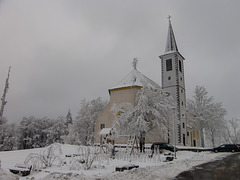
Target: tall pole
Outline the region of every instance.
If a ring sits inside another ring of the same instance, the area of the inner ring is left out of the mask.
[[[173,127],[174,141],[174,158],[177,159],[176,154],[176,136],[175,123],[175,109],[177,108],[173,107],[172,106],[173,114]]]
[[[9,79],[11,66],[10,65],[7,78],[5,84],[4,92],[2,97],[1,100],[2,101],[1,106],[0,113],[0,117],[3,117],[4,106],[7,104],[6,97],[7,92],[9,88]]]

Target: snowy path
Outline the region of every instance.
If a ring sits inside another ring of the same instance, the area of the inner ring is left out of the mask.
[[[149,179],[153,180],[155,179],[157,180],[172,179],[180,173],[187,170],[191,169],[194,166],[196,166],[200,164],[218,159],[220,159],[228,155],[229,155],[229,153],[225,153],[217,154],[209,152],[196,153],[190,152],[178,152],[178,159],[175,160],[171,162],[162,162],[157,166],[151,166],[149,163],[149,166],[137,169],[134,169],[129,172],[117,172],[102,177],[105,177],[102,179],[111,179],[126,180],[131,179],[144,180]]]

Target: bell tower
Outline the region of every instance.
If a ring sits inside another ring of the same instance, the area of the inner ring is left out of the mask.
[[[159,56],[161,60],[162,86],[162,88],[172,96],[176,104],[176,106],[174,110],[175,112],[175,125],[176,139],[176,143],[179,145],[185,145],[186,143],[186,117],[185,113],[186,107],[185,81],[184,74],[184,57],[179,53],[172,26],[171,21],[171,16],[169,16],[169,25],[166,45],[165,52],[163,55]]]

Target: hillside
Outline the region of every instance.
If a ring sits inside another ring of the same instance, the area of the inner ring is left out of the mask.
[[[173,161],[165,162],[165,158],[163,154],[157,154],[150,158],[148,156],[150,152],[146,152],[145,154],[131,156],[123,150],[119,149],[114,159],[110,158],[109,154],[105,154],[101,149],[95,148],[88,149],[88,147],[81,147],[72,145],[68,145],[59,145],[61,148],[61,163],[57,160],[53,162],[52,167],[41,168],[39,167],[38,171],[32,171],[28,177],[30,178],[34,177],[36,180],[45,179],[43,180],[54,179],[94,179],[98,178],[103,179],[152,179],[161,177],[161,179],[166,179],[175,177],[179,173],[199,164],[224,157],[228,155],[228,153],[221,153],[203,152],[199,153],[184,151],[177,152],[177,158]],[[16,163],[23,163],[30,153],[40,154],[47,150],[47,148],[40,148],[38,149],[20,150],[16,151],[0,152],[1,168],[0,175],[0,179],[14,179],[13,177],[26,180],[26,177],[22,177],[21,175],[12,176],[12,173],[9,172],[9,168],[13,168]],[[90,169],[85,171],[83,164],[79,163],[85,158],[86,161],[86,152],[90,151],[89,157],[93,154],[92,152],[96,153],[95,159]],[[139,168],[135,168],[131,170],[126,170],[122,172],[116,172],[114,168],[128,165],[130,164],[139,165]],[[59,155],[58,149],[54,152]],[[74,153],[76,157],[72,157]]]

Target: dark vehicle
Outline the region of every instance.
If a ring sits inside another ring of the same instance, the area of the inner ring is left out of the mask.
[[[217,153],[218,152],[240,152],[240,149],[238,145],[234,144],[224,144],[222,145],[221,145],[218,147],[213,148],[212,150]]]
[[[158,150],[159,150],[159,151],[161,154],[163,150],[168,150],[172,152],[174,152],[174,146],[173,146],[170,144],[160,142],[156,142],[151,145],[152,154]],[[175,150],[177,151],[179,149],[176,148]]]

